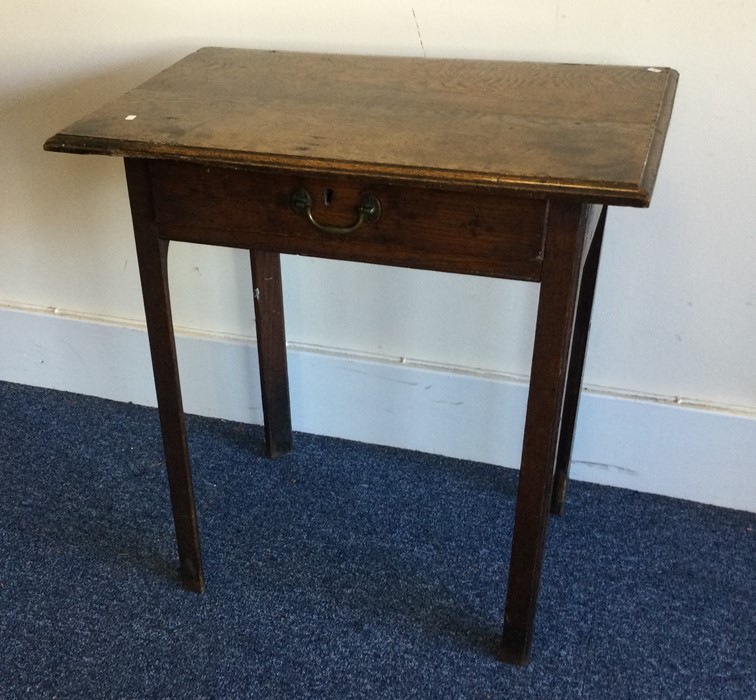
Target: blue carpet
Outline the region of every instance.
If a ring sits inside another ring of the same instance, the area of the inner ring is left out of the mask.
[[[686,698],[756,698],[756,515],[577,482],[570,485],[565,516],[551,521],[532,662],[523,670],[495,660],[503,608],[517,473],[485,465],[298,433],[293,454],[270,462],[262,456],[262,428],[192,416],[188,421],[208,590],[202,597],[180,589],[157,415],[154,409],[0,382],[0,698]]]

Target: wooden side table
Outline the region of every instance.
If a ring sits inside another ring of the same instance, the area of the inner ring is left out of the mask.
[[[167,251],[171,239],[250,249],[267,452],[271,456],[290,451],[292,444],[279,255],[288,253],[540,282],[540,294],[505,611],[502,658],[521,665],[529,660],[549,513],[562,512],[595,282],[607,205],[649,205],[673,104],[678,73],[660,68],[344,56],[207,48],[190,55],[126,95],[48,139],[46,150],[124,156],[183,581],[188,590],[203,591],[203,574],[167,282]]]

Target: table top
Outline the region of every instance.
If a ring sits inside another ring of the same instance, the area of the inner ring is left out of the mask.
[[[672,109],[678,74],[670,68],[312,54],[238,49],[205,48],[191,54],[138,87],[53,136],[45,144],[46,150],[134,157],[191,160],[295,172],[351,173],[383,179],[455,187],[493,187],[537,197],[570,197],[589,202],[645,206],[650,202]]]

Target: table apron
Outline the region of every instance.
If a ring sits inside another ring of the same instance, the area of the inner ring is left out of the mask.
[[[535,281],[540,281],[548,207],[547,200],[513,197],[499,191],[481,190],[466,191],[435,189],[354,176],[296,175],[176,161],[148,161],[154,212],[160,236],[167,239],[450,272]],[[378,221],[366,221],[348,234],[322,231],[292,206],[293,193],[305,189],[310,196],[312,218],[332,228],[350,229],[359,219],[357,205],[366,194],[374,195],[380,203],[381,212]]]

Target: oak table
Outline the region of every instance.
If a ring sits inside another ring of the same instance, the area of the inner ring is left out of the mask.
[[[186,57],[137,88],[47,140],[46,150],[124,157],[183,583],[186,588],[202,592],[204,582],[167,281],[167,251],[171,240],[247,248],[250,252],[267,455],[289,452],[292,443],[279,254],[296,254],[529,281],[541,284],[505,608],[502,659],[527,664],[530,653],[549,514],[562,512],[594,289],[607,205],[649,206],[677,85],[677,72],[667,68],[351,56],[204,48]]]

